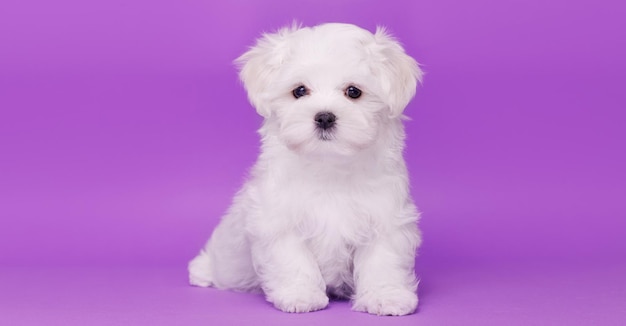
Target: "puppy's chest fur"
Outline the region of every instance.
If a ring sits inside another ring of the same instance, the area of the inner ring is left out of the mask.
[[[324,181],[325,177],[318,177],[317,181],[303,180],[294,188],[300,195],[297,201],[293,201],[294,223],[297,234],[304,239],[310,252],[314,255],[329,291],[339,296],[349,295],[353,287],[353,258],[355,247],[365,242],[372,237],[371,218],[365,203],[355,197],[353,192],[358,191],[345,180],[328,180]]]
[[[353,285],[352,267],[355,248],[369,243],[381,230],[386,224],[383,220],[392,218],[394,213],[392,178],[381,175],[371,175],[357,168],[337,170],[329,167],[309,166],[308,170],[293,171],[291,175],[289,168],[275,172],[279,174],[281,188],[267,187],[265,197],[269,199],[270,209],[284,215],[289,221],[286,227],[303,239],[316,260],[326,283],[330,291],[340,296],[350,291]]]
[[[371,238],[375,226],[392,210],[391,205],[387,205],[392,199],[385,177],[368,175],[361,171],[337,170],[330,167],[313,167],[293,174],[285,173],[281,188],[272,191],[277,198],[289,198],[288,201],[281,200],[272,202],[282,212],[287,212],[291,224],[299,235],[312,241],[318,239],[323,242],[333,242],[341,240],[351,245],[357,245]]]

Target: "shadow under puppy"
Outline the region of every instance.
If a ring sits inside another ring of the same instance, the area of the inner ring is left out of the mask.
[[[235,61],[240,66],[240,75],[251,102],[264,121],[259,131],[262,141],[261,152],[247,182],[235,197],[232,205],[200,253],[189,263],[190,283],[197,286],[248,291],[261,290],[275,307],[286,312],[308,312],[325,308],[329,301],[328,295],[352,299],[353,310],[382,315],[404,315],[414,312],[418,304],[416,279],[414,271],[415,253],[421,239],[417,224],[419,214],[409,195],[408,175],[403,156],[405,134],[402,122],[402,112],[414,95],[422,74],[417,64],[382,27],[373,34],[354,25],[333,23],[309,27],[289,27],[262,36],[252,48]]]

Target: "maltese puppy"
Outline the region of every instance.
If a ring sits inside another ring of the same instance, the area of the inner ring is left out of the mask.
[[[382,27],[373,34],[354,25],[331,23],[308,28],[290,27],[262,36],[252,48],[236,60],[240,70],[240,76],[252,104],[265,121],[259,131],[262,140],[261,153],[250,174],[250,178],[235,197],[232,205],[200,253],[189,263],[189,278],[192,285],[244,291],[262,290],[275,307],[286,312],[308,312],[326,308],[330,297],[351,299],[353,310],[380,315],[406,315],[414,312],[418,304],[417,283],[414,270],[415,254],[421,238],[417,225],[419,214],[410,196],[407,171],[403,157],[404,137],[402,112],[414,95],[422,74],[417,64]]]

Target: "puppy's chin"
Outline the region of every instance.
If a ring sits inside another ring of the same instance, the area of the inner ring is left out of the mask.
[[[322,159],[326,158],[333,159],[348,159],[357,155],[357,154],[364,149],[361,148],[349,146],[337,142],[332,140],[312,139],[311,140],[303,143],[297,143],[285,142],[286,145],[289,150],[301,156],[316,159]]]
[[[287,131],[282,133],[280,138],[289,150],[301,156],[308,157],[315,159],[322,159],[326,158],[333,159],[349,159],[354,157],[365,150],[371,147],[374,142],[374,137],[362,137],[355,139],[351,139],[337,130],[323,130],[313,129],[308,135],[304,134],[300,131],[292,134]]]

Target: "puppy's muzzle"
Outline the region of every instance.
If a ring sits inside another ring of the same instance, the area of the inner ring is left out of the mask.
[[[315,115],[314,119],[317,127],[322,130],[326,130],[330,129],[334,127],[336,121],[336,117],[333,113],[329,112],[320,112]]]

